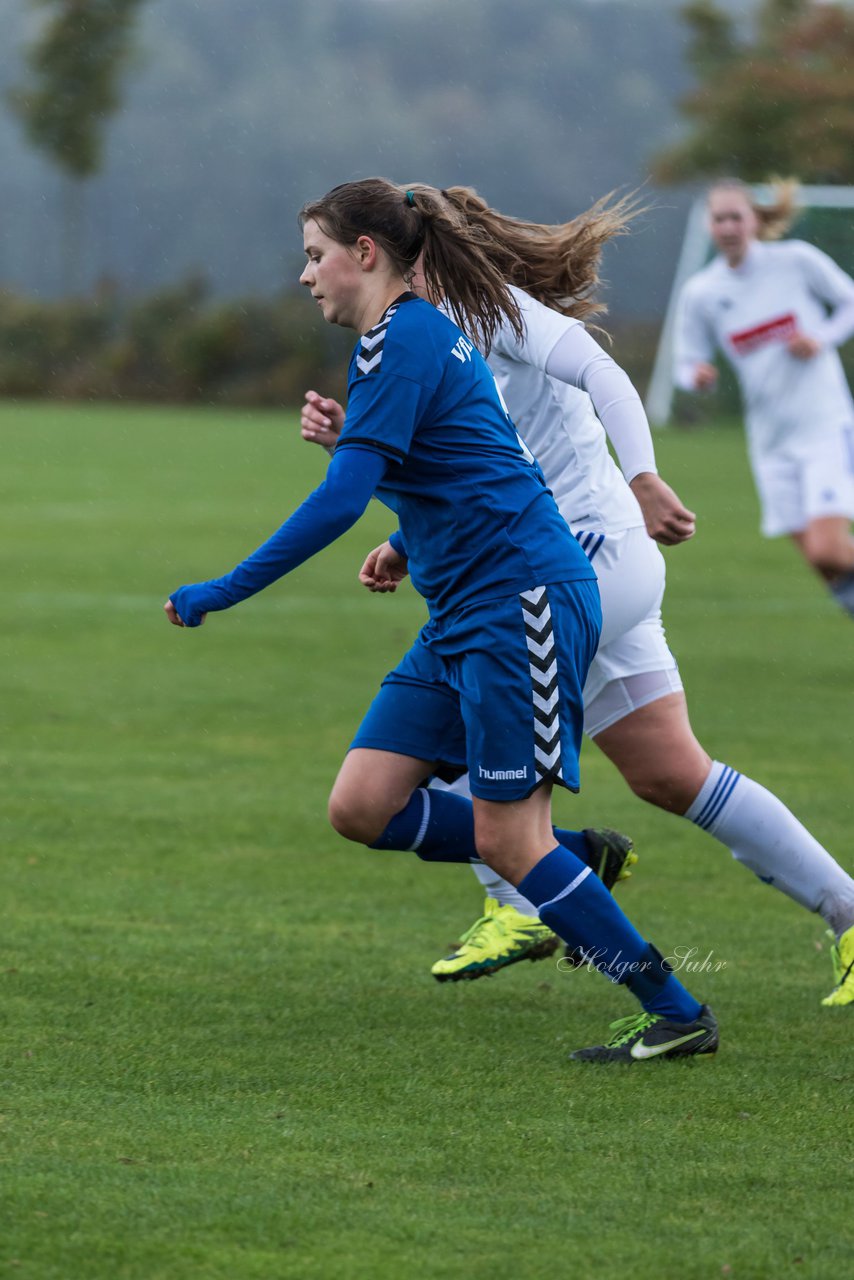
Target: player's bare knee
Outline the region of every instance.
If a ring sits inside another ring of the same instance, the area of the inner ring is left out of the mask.
[[[636,771],[625,777],[632,791],[641,799],[668,812],[683,813],[689,808],[702,784],[702,780],[696,786],[694,780],[671,773],[648,769]]]
[[[499,831],[493,829],[482,819],[475,824],[475,845],[478,856],[481,860],[494,869],[503,862],[506,852],[505,848],[506,842]]]
[[[481,829],[476,832],[475,843],[478,857],[501,876],[516,884],[529,868],[526,863],[526,857],[529,852],[527,848],[509,844],[504,833],[485,830]]]
[[[346,839],[365,845],[371,845],[378,839],[394,816],[405,807],[410,795],[406,793],[367,786],[358,788],[351,786],[334,786],[328,804],[328,815],[330,823],[336,832]]]
[[[500,843],[492,840],[487,836],[478,833],[475,840],[476,850],[479,858],[489,866],[494,867],[496,859],[501,860],[502,850]]]
[[[346,806],[340,803],[333,794],[330,798],[328,804],[328,820],[336,833],[347,839],[358,840],[358,836],[355,834],[354,815]]]
[[[830,578],[841,572],[843,566],[839,564],[838,558],[832,554],[831,549],[821,546],[813,546],[806,544],[804,548],[804,554],[810,566],[823,577]]]
[[[808,530],[804,533],[801,545],[804,556],[812,568],[825,578],[831,579],[843,573],[850,572],[854,564],[854,545],[849,538],[830,537],[822,532]]]
[[[371,844],[384,828],[384,823],[377,825],[377,815],[372,813],[362,797],[355,796],[334,789],[328,803],[328,818],[334,830],[344,838],[362,844]]]

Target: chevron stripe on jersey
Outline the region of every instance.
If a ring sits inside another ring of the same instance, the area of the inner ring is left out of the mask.
[[[574,535],[584,551],[589,561],[592,561],[594,557],[604,543],[605,535],[601,533],[581,531],[577,531]]]
[[[520,593],[520,599],[524,620],[532,686],[532,697],[534,714],[535,766],[538,777],[562,779],[558,677],[556,651],[550,607],[546,587],[541,587]]]
[[[377,324],[361,337],[359,351],[356,358],[356,363],[359,373],[367,375],[379,368],[381,364],[385,338],[389,323],[397,311],[399,303],[391,305]]]

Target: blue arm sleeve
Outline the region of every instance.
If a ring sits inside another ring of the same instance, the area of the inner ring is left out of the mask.
[[[223,577],[181,587],[169,596],[185,626],[198,627],[204,613],[224,610],[258,592],[292,570],[341,536],[360,518],[389,464],[387,458],[372,450],[353,446],[335,454],[330,462],[325,480],[275,533],[246,559]]]
[[[403,557],[408,558],[401,531],[397,528],[390,536],[388,540],[394,551],[399,555]]]

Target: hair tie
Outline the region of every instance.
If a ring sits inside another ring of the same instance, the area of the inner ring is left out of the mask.
[[[415,202],[414,197],[414,192],[411,190],[407,190],[405,194],[405,198],[406,202],[410,207],[414,207]]]

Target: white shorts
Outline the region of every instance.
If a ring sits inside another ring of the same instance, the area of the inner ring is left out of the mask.
[[[751,464],[761,506],[761,532],[769,538],[802,531],[816,518],[839,516],[854,520],[854,429],[845,426],[836,433],[813,442],[807,451],[782,450],[762,456],[751,456]]]
[[[601,640],[583,689],[585,733],[592,738],[636,709],[682,688],[676,662],[667,644],[660,612],[665,586],[665,561],[659,549],[642,526],[614,534],[592,535],[576,530],[576,537],[590,557],[599,581],[603,618]]]

